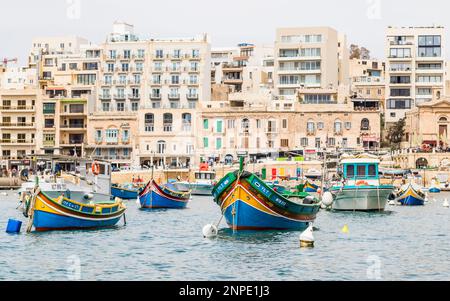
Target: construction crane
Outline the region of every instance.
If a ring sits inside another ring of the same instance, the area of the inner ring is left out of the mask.
[[[13,62],[13,63],[17,63],[18,61],[18,59],[16,58],[11,59],[5,58],[1,61],[1,64],[0,65],[4,66],[2,67],[7,67],[8,63]]]

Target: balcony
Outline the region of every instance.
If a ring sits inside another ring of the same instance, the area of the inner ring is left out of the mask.
[[[145,126],[145,132],[154,132],[154,130],[155,128],[153,123],[146,123]]]
[[[35,123],[21,122],[16,123],[6,122],[2,122],[4,123],[0,123],[0,127],[3,128],[33,128],[35,127]]]
[[[34,145],[35,143],[36,142],[32,139],[2,139],[0,140],[1,144],[6,145]]]
[[[160,94],[151,94],[150,96],[150,100],[160,100],[162,99],[162,95]]]
[[[64,126],[64,124],[60,126],[62,132],[63,131],[84,131],[86,127],[84,124],[68,124],[70,125],[65,124]]]
[[[130,100],[140,100],[141,98],[140,94],[129,94],[128,97]]]
[[[169,100],[180,100],[180,94],[169,94],[168,97]]]
[[[165,123],[163,126],[163,131],[166,132],[172,132],[172,124],[170,123]]]
[[[0,106],[0,111],[11,112],[32,112],[35,110],[35,106]]]
[[[115,94],[114,97],[115,100],[126,100],[126,96],[123,94]]]
[[[343,130],[334,130],[334,135],[337,136],[342,136],[343,134]]]
[[[43,146],[46,147],[53,147],[55,146],[55,142],[54,140],[51,140],[47,141],[43,141]]]
[[[199,99],[199,95],[197,94],[187,94],[186,97],[188,100],[197,100]]]
[[[68,147],[79,146],[86,143],[86,141],[82,139],[72,139],[70,140],[63,140],[60,144],[61,146]]]
[[[102,100],[110,100],[112,99],[111,95],[103,94],[105,95],[99,95],[99,99]]]
[[[307,131],[307,136],[315,136],[316,134],[316,130],[310,130],[312,129],[308,130]]]

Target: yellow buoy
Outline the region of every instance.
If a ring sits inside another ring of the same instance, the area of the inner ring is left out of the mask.
[[[344,225],[344,226],[341,231],[342,233],[346,234],[349,232],[349,228],[348,225]]]

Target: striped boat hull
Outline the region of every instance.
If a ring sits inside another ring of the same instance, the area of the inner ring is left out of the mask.
[[[424,196],[423,196],[410,185],[406,190],[400,192],[399,196],[396,200],[401,204],[405,206],[420,206],[424,205],[425,201],[425,200]]]
[[[134,199],[135,201],[137,198],[139,193],[138,190],[131,190],[125,189],[118,187],[113,187],[115,186],[111,187],[111,194],[113,197],[117,197],[121,199],[130,200]]]
[[[161,187],[154,182],[155,181],[150,181],[139,197],[141,208],[150,209],[182,209],[186,208],[190,198],[190,193],[181,194],[177,192],[170,194]],[[180,196],[176,196],[177,193]]]
[[[81,204],[71,200],[61,198],[57,200],[51,198],[40,192],[36,198],[33,219],[33,225],[36,231],[65,230],[88,229],[92,229],[109,227],[113,227],[118,223],[125,213],[126,207],[120,204],[108,205],[89,205]]]

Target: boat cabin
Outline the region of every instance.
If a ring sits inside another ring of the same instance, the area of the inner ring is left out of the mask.
[[[195,172],[195,180],[214,181],[216,178],[216,173],[211,171],[198,171],[200,172]]]
[[[357,158],[359,159],[347,159],[341,161],[342,174],[344,179],[350,184],[357,185],[363,185],[361,184],[372,185],[379,183],[379,165],[380,161],[377,159]]]

